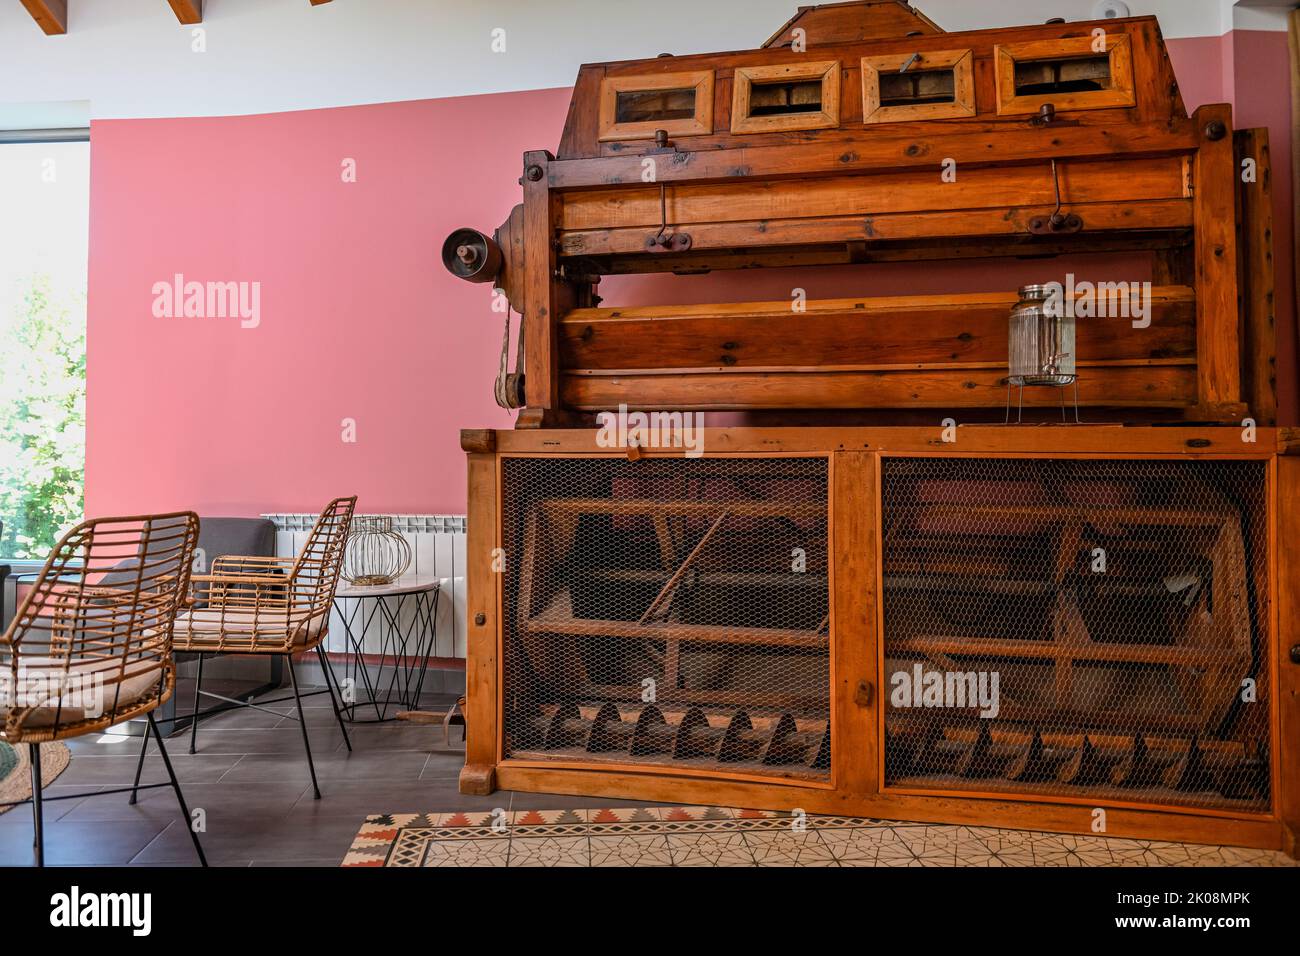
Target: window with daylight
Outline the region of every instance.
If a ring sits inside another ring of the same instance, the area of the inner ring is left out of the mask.
[[[64,530],[82,518],[84,497],[86,326],[89,188],[89,142],[85,139],[73,142],[17,142],[0,140],[0,292],[0,525],[0,559],[42,559]]]

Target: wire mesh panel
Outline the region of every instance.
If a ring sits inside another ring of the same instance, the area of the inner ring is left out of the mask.
[[[827,527],[828,470],[826,458],[724,459],[505,458],[503,472],[505,750],[509,756],[651,764],[825,779],[830,770]]]
[[[1267,475],[1265,463],[1241,461],[1100,461],[950,458],[886,458],[882,463],[882,501],[887,786],[1015,792],[1159,804],[1266,809],[1269,799]]]

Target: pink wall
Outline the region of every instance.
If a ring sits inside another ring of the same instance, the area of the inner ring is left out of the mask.
[[[466,426],[509,426],[512,420],[491,401],[491,382],[502,326],[490,309],[489,288],[456,281],[437,261],[442,239],[455,226],[495,227],[517,201],[520,158],[525,148],[555,147],[568,105],[567,90],[546,91],[244,117],[100,122],[93,124],[88,359],[87,513],[98,514],[191,507],[209,515],[316,510],[335,495],[356,492],[365,511],[463,513],[465,470],[457,433]],[[152,285],[180,272],[189,280],[259,281],[261,288],[261,325],[242,329],[237,319],[154,318]],[[343,159],[356,159],[357,182],[342,182]],[[356,419],[356,443],[341,441],[344,418]]]
[[[87,511],[93,515],[190,506],[208,515],[314,510],[335,494],[356,492],[365,511],[462,513],[466,488],[457,432],[464,427],[509,427],[511,420],[490,399],[502,328],[485,288],[452,280],[436,260],[441,241],[455,226],[495,227],[519,198],[520,156],[526,148],[554,148],[564,119],[568,90],[542,91],[246,117],[98,122],[93,125],[88,384]],[[1169,41],[1187,107],[1236,99],[1237,125],[1267,125],[1272,129],[1277,215],[1279,378],[1284,422],[1297,422],[1290,252],[1289,112],[1286,35],[1238,32],[1227,37]],[[1096,258],[1083,261],[932,264],[733,273],[704,278],[624,278],[601,285],[608,303],[786,297],[797,284],[812,297],[1007,288],[1070,268],[1084,276],[1109,276],[1117,262]],[[237,319],[154,318],[152,286],[178,272],[188,280],[261,282],[261,325],[244,330]],[[343,183],[340,164],[349,156],[357,162],[357,183]],[[341,441],[344,418],[356,419],[356,443]]]

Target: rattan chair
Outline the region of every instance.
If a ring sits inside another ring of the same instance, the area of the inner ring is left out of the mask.
[[[33,796],[11,805],[30,802],[33,807],[35,859],[38,866],[44,865],[43,802],[52,799],[68,799],[165,786],[172,787],[201,864],[207,866],[200,842],[153,713],[174,691],[173,628],[177,611],[185,602],[199,525],[197,514],[185,513],[89,520],[73,528],[58,542],[0,641],[0,740],[29,747]],[[42,796],[40,744],[95,733],[143,714],[149,719],[143,747],[153,733],[170,782],[140,786],[138,772],[134,786],[53,797]]]
[[[301,697],[327,693],[348,750],[352,749],[334,688],[331,670],[323,649],[349,528],[356,501],[356,496],[334,499],[319,516],[297,558],[241,556],[222,556],[213,561],[212,574],[191,576],[192,600],[190,609],[177,615],[175,629],[175,650],[199,654],[191,726],[190,754],[196,751],[198,726],[201,718],[239,707],[267,710],[268,705],[288,701],[289,696],[266,701],[241,700],[202,690],[204,660],[213,654],[281,655],[287,663],[315,797],[321,799]],[[292,656],[315,649],[327,684],[322,691],[300,692]],[[202,712],[198,708],[203,697],[219,700],[221,705]]]

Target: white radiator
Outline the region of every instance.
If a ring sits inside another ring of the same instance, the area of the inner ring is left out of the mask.
[[[406,575],[435,575],[443,580],[438,599],[434,658],[464,658],[466,653],[466,602],[465,598],[466,520],[465,516],[393,515],[393,528],[406,538],[411,547],[413,562]],[[326,647],[331,652],[350,650],[340,613],[351,618],[353,633],[360,636],[363,618],[375,611],[374,617],[364,636],[363,648],[366,653],[378,653],[380,649],[379,632],[383,619],[375,609],[375,601],[340,600],[331,619]],[[317,516],[312,514],[268,514],[263,516],[276,524],[276,555],[296,557]],[[408,599],[398,623],[404,633],[414,618],[414,599]],[[389,598],[389,606],[396,607],[397,598]]]

